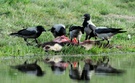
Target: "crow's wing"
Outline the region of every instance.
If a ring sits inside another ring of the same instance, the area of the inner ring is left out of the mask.
[[[82,27],[80,26],[71,26],[69,29],[69,31],[80,29],[80,31]]]
[[[120,31],[122,29],[110,28],[99,28],[95,30],[95,32],[100,34],[101,33],[114,33]]]
[[[37,32],[34,30],[30,30],[25,29],[18,31],[19,36],[20,35],[27,36],[35,35]]]
[[[95,31],[96,27],[90,24],[88,25],[91,30],[94,31]]]

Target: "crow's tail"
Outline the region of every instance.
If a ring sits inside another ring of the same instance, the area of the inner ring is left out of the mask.
[[[124,33],[128,31],[126,31],[118,31],[118,33]]]
[[[8,35],[12,36],[17,36],[19,34],[17,33],[12,33]]]

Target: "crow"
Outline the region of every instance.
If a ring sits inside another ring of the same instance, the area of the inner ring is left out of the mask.
[[[55,26],[54,24],[50,30],[53,35],[55,38],[59,36],[66,35],[66,32],[65,25],[61,24],[55,24]]]
[[[97,37],[103,40],[106,40],[107,42],[108,43],[104,46],[108,46],[109,42],[110,43],[109,39],[113,37],[115,35],[119,33],[124,33],[127,31],[124,31],[120,28],[115,28],[101,27],[97,27],[91,22],[90,18],[90,14],[84,14],[84,20],[83,24],[84,32],[86,32],[86,36],[85,40],[92,38],[90,37],[95,37],[96,40]]]
[[[36,38],[37,38],[41,35],[43,31],[46,31],[43,26],[37,26],[35,27],[31,27],[24,29],[18,31],[18,32],[13,33],[9,34],[12,36],[16,36],[24,38],[24,41],[28,44],[26,45],[30,45],[27,40],[28,38],[31,39],[35,39],[35,41],[38,45],[38,42]]]
[[[99,27],[101,28],[96,28],[95,31],[97,35],[97,37],[103,40],[106,40],[107,42],[106,47],[108,45],[110,41],[108,40],[110,39],[115,35],[119,33],[125,33],[127,31],[124,31],[120,28],[113,28],[101,27],[103,28]]]
[[[77,38],[78,42],[79,45],[81,38],[82,34],[84,34],[84,30],[83,27],[79,26],[71,26],[69,29],[70,37],[71,43],[73,38]]]
[[[90,15],[91,14],[84,14],[83,16],[84,20],[82,25],[84,29],[84,31],[86,34],[85,40],[89,39],[93,36],[96,37],[96,32],[95,31],[96,27],[95,24],[93,24],[90,18],[91,18]]]

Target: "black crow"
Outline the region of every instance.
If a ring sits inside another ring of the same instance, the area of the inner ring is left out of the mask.
[[[66,32],[65,25],[61,24],[56,24],[50,29],[52,33],[55,38],[59,36],[66,35]]]
[[[83,27],[79,26],[71,26],[69,29],[70,37],[71,43],[73,38],[77,38],[78,42],[79,45],[81,38],[82,34],[84,34],[84,30]]]
[[[27,40],[28,38],[35,39],[35,41],[38,45],[38,42],[36,38],[37,38],[41,35],[43,31],[47,31],[42,27],[44,26],[38,26],[34,27],[30,27],[25,29],[19,30],[19,31],[15,33],[11,33],[10,35],[12,35],[24,38],[24,39],[27,43],[28,46],[29,44]]]
[[[84,31],[86,34],[85,40],[90,39],[92,36],[96,37],[96,32],[95,31],[96,27],[92,22],[90,16],[90,14],[84,14],[84,20],[82,26],[83,24]]]
[[[35,63],[30,63],[28,64],[26,60],[24,63],[24,64],[14,66],[10,66],[11,68],[16,69],[19,71],[30,74],[34,74],[38,76],[43,76],[44,74],[44,73],[41,68],[37,63],[37,61],[33,62]]]

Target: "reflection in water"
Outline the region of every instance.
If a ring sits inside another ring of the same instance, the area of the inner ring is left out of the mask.
[[[68,67],[68,63],[67,62],[62,60],[61,58],[57,57],[58,58],[52,57],[54,58],[50,59],[48,57],[43,61],[47,64],[49,64],[49,66],[55,75],[56,74],[64,74],[67,67]]]
[[[102,73],[103,74],[104,72],[104,75],[117,75],[115,74],[119,75],[125,73],[125,71],[120,69],[117,69],[113,67],[109,64],[108,65],[109,61],[109,58],[105,56],[104,55],[103,60],[99,59],[97,62],[97,64],[95,66],[95,73]]]
[[[25,61],[24,64],[13,66],[10,67],[16,69],[17,69],[17,70],[25,73],[34,74],[38,76],[43,76],[44,74],[44,73],[41,68],[37,63],[37,61],[36,61],[33,63],[27,63],[27,61]]]
[[[11,67],[16,69],[18,68],[23,71],[27,70],[28,68],[37,68],[36,63],[41,69],[41,71],[46,71],[46,74],[43,76],[42,74],[42,78],[33,77],[28,75],[17,72],[17,71],[10,68],[9,69],[7,65],[2,65],[1,63],[0,72],[0,80],[7,79],[10,81],[12,80],[12,81],[12,83],[25,83],[24,81],[20,82],[20,81],[18,82],[17,80],[24,80],[29,81],[35,83],[37,83],[37,81],[40,83],[46,82],[47,83],[57,83],[55,82],[62,83],[115,83],[121,83],[119,82],[126,83],[133,83],[133,78],[134,76],[131,77],[131,75],[135,74],[132,69],[128,65],[128,71],[125,72],[127,73],[121,74],[123,75],[117,75],[117,72],[116,75],[110,75],[109,71],[113,69],[122,68],[126,69],[127,70],[123,65],[124,64],[122,61],[121,65],[122,64],[121,66],[119,65],[118,64],[119,61],[113,61],[115,64],[115,67],[116,68],[112,68],[114,67],[114,65],[110,64],[109,62],[111,60],[112,61],[111,59],[109,60],[110,59],[105,58],[100,60],[99,58],[98,62],[95,62],[88,58],[88,59],[83,60],[83,62],[81,61],[63,61],[62,59],[56,60],[56,59],[51,60],[51,59],[46,62],[48,63],[45,63],[41,61],[38,62],[38,65],[36,61],[32,63],[23,62],[25,63],[20,65],[14,66]],[[4,61],[4,60],[0,62],[3,63],[5,62],[11,65],[14,65],[10,63],[16,62],[13,64],[19,64],[17,63],[21,61],[19,60],[12,60]],[[96,74],[99,70],[101,74],[102,71],[104,70],[104,73],[107,73],[102,75],[104,76],[98,75],[99,74],[94,75],[90,72],[93,71],[95,71]],[[130,78],[131,82],[125,81],[122,79],[129,80]],[[65,67],[65,69],[61,69],[58,67]],[[6,81],[8,80],[5,80],[4,83],[11,83]],[[109,81],[113,79],[114,79],[113,82],[111,82]],[[24,67],[24,69],[19,68],[20,67]],[[10,79],[13,78],[13,76],[15,80]],[[15,76],[14,73],[17,73]],[[132,68],[134,68],[133,66],[132,64]],[[50,62],[53,61],[54,60],[54,62]],[[53,67],[53,68],[51,67],[52,65]],[[23,59],[22,61],[24,61]],[[130,68],[130,72],[129,70]],[[36,73],[35,75],[37,75]],[[92,74],[92,78],[91,77]],[[119,78],[117,77],[119,76]],[[34,64],[34,67],[33,66]],[[36,80],[33,80],[34,79]]]

